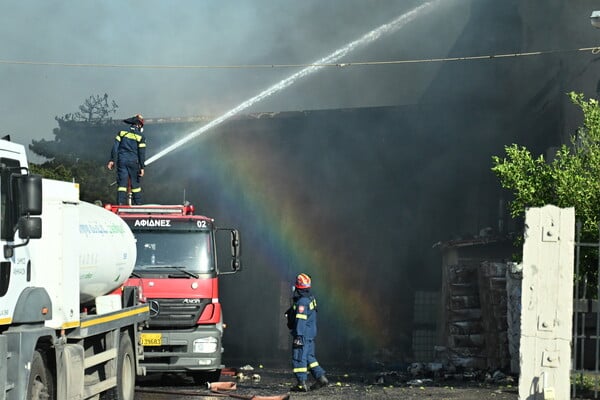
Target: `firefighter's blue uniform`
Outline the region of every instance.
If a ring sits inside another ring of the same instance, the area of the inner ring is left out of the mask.
[[[299,382],[305,382],[309,371],[316,380],[323,377],[325,373],[324,369],[320,366],[315,356],[315,345],[314,341],[317,334],[317,304],[316,300],[310,293],[310,289],[296,289],[292,308],[291,319],[291,334],[294,338],[292,364],[294,374]]]
[[[117,204],[122,205],[127,204],[127,192],[128,180],[130,180],[133,204],[141,204],[141,183],[140,170],[145,168],[145,156],[146,144],[144,136],[141,129],[132,124],[129,131],[120,131],[115,138],[111,153],[111,161],[116,161],[117,169]]]

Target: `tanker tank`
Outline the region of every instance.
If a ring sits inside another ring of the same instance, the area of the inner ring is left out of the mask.
[[[92,301],[97,297],[111,292],[125,282],[130,276],[135,264],[136,256],[136,250],[135,237],[127,225],[119,216],[98,206],[82,202],[79,205],[79,224],[80,238],[79,255],[80,277],[80,302],[84,304]]]
[[[94,309],[94,300],[99,296],[109,294],[122,285],[130,276],[134,268],[137,250],[135,237],[125,222],[118,216],[102,207],[81,201],[79,197],[79,185],[75,183],[42,179],[42,238],[30,241],[28,246],[15,248],[15,264],[25,272],[31,270],[29,285],[43,288],[51,302],[51,319],[46,322],[46,326],[58,329],[78,323],[81,311]],[[31,266],[20,265],[29,257]],[[21,256],[20,252],[28,252],[29,256]]]

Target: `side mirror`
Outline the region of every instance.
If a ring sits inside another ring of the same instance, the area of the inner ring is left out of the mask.
[[[19,212],[21,216],[26,215],[42,215],[42,177],[39,175],[34,175],[28,174],[26,175],[18,175],[14,176],[14,181],[16,188],[17,199],[19,199]]]
[[[232,271],[236,272],[240,270],[241,268],[240,253],[241,255],[241,240],[239,231],[235,229],[231,229],[231,253],[232,257],[231,264]]]
[[[19,236],[20,239],[38,239],[42,237],[42,221],[40,217],[21,217],[18,222],[18,226]]]
[[[229,232],[230,237],[231,253],[231,271],[223,271],[219,269],[219,274],[232,274],[237,272],[241,270],[242,266],[240,257],[241,255],[241,239],[239,231],[237,229],[225,228],[216,228],[215,232]],[[216,239],[216,234],[214,239],[222,243],[226,240],[225,236],[221,237],[219,234],[220,240]],[[225,251],[224,246],[216,246],[223,251]]]
[[[37,239],[41,238],[42,232],[42,221],[40,217],[31,217],[31,215],[42,215],[42,179],[40,175],[29,175],[31,174],[22,175],[12,174],[11,179],[12,186],[11,191],[12,198],[15,202],[18,209],[18,219],[16,224],[16,228],[19,233],[19,238],[25,241],[20,244],[5,244],[3,248],[4,257],[9,258],[13,257],[15,248],[27,245],[30,239]]]
[[[37,239],[41,238],[42,232],[42,221],[40,217],[27,217],[23,216],[19,218],[17,225],[19,233],[19,238],[26,240],[20,244],[5,244],[3,248],[4,257],[9,258],[13,257],[14,251],[15,248],[24,246],[28,244],[30,239]]]
[[[239,258],[241,249],[240,235],[238,230],[233,229],[232,231],[231,229],[231,254],[233,258]]]

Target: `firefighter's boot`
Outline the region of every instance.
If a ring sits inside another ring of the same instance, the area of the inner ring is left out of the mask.
[[[307,381],[298,381],[292,388],[291,390],[295,392],[308,392],[308,388],[306,382]]]
[[[310,390],[316,390],[324,387],[328,385],[328,379],[324,376],[326,375],[323,375],[317,379],[316,382],[311,385]]]

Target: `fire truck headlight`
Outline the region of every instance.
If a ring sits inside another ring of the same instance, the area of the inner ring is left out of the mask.
[[[207,338],[202,338],[194,340],[193,345],[193,353],[212,353],[216,352],[218,343],[217,339],[213,337],[205,337]]]

